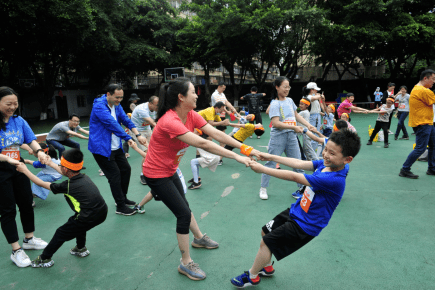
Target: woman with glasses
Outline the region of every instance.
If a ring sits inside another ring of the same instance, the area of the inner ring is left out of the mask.
[[[59,153],[59,159],[61,158],[62,154],[65,150],[65,146],[73,148],[80,149],[80,144],[77,142],[70,139],[71,136],[77,137],[83,139],[89,139],[89,137],[83,135],[76,132],[79,131],[89,136],[89,131],[86,130],[79,126],[80,122],[80,118],[77,114],[73,114],[69,116],[69,121],[64,121],[59,123],[55,125],[49,133],[46,138],[46,143],[53,146]]]
[[[281,76],[276,79],[273,84],[273,91],[272,100],[269,110],[269,116],[272,121],[272,127],[270,135],[270,140],[268,146],[268,153],[280,156],[284,151],[287,157],[301,159],[300,149],[298,144],[297,133],[301,133],[303,132],[301,127],[297,126],[297,121],[312,131],[316,129],[301,116],[297,112],[297,107],[292,99],[287,97],[290,90],[289,80],[285,77]],[[270,176],[262,173],[261,182],[261,186],[259,195],[261,199],[268,200],[267,188],[269,185]],[[277,162],[269,161],[264,165],[270,168],[275,168]],[[303,171],[298,169],[294,169],[295,172],[303,173]]]

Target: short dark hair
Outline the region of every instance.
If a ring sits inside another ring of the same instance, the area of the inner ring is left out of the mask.
[[[346,97],[348,98],[355,95],[353,94],[355,93],[350,93],[352,92],[346,94],[348,95]]]
[[[72,120],[73,117],[76,117],[80,119],[80,118],[77,114],[73,113],[69,116],[69,120]]]
[[[342,154],[345,158],[346,157],[350,156],[354,158],[358,153],[361,147],[361,143],[360,138],[356,133],[351,131],[352,130],[345,129],[341,129],[341,130],[334,132],[330,135],[329,140],[333,142],[342,148]]]
[[[254,132],[257,136],[261,136],[266,132],[264,130],[260,129],[255,129]]]
[[[226,105],[221,101],[220,101],[218,102],[214,105],[214,108],[221,108]]]
[[[106,92],[110,93],[112,95],[114,94],[116,90],[121,90],[123,89],[121,85],[119,84],[109,84],[106,88]]]
[[[73,163],[80,163],[83,161],[84,157],[83,153],[78,149],[70,149],[63,152],[62,157],[67,161]],[[70,170],[74,172],[78,172],[79,171],[74,171],[70,169]]]
[[[406,89],[406,92],[408,90],[406,86],[404,85],[400,87],[400,91],[402,88]]]
[[[346,121],[341,119],[340,119],[335,122],[337,129],[342,130],[340,129],[347,128],[348,128],[348,125]]]
[[[388,88],[396,85],[394,84],[396,83],[391,82],[389,82],[387,86]]]
[[[218,84],[218,86],[223,86],[224,85],[225,87],[225,82],[224,81],[220,81]]]
[[[432,69],[429,69],[425,70],[421,73],[420,78],[420,80],[423,80],[426,76],[427,78],[429,77],[434,74],[435,74],[435,71],[431,70]]]
[[[175,108],[178,104],[178,95],[180,94],[186,97],[191,83],[189,79],[184,77],[180,77],[173,80],[168,83],[161,86],[159,96],[159,102],[157,112],[157,121],[169,110]]]
[[[254,85],[251,89],[251,91],[256,92],[258,91],[258,88],[255,86]]]

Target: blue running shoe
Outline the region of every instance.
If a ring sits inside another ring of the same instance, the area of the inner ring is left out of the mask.
[[[297,192],[292,193],[292,197],[293,197],[298,200],[299,199],[303,196],[301,192],[300,191],[300,190],[295,191]]]
[[[245,271],[243,274],[232,279],[231,278],[231,283],[238,288],[244,288],[248,286],[254,286],[259,284],[260,282],[260,276],[258,275],[256,279],[251,280],[250,277],[250,275],[248,271]]]
[[[181,263],[178,268],[178,272],[184,275],[189,276],[187,277],[193,280],[202,280],[206,278],[206,276],[205,272],[200,269],[198,264],[192,261],[186,265],[183,265],[182,260],[183,259],[180,259]]]

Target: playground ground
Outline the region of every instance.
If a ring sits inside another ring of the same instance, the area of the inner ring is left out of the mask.
[[[297,189],[294,183],[272,178],[268,190],[269,200],[259,200],[260,175],[232,160],[224,159],[224,164],[213,173],[206,169],[200,169],[202,184],[201,189],[188,191],[187,198],[202,231],[221,244],[217,250],[191,249],[191,257],[208,274],[204,281],[193,281],[177,272],[180,256],[175,233],[176,219],[162,203],[154,200],[145,206],[146,213],[127,217],[115,214],[115,208],[106,177],[99,176],[97,164],[87,149],[87,140],[77,139],[85,155],[85,173],[96,183],[109,207],[108,220],[88,233],[87,246],[91,253],[87,258],[78,258],[69,254],[69,249],[75,246],[75,241],[66,242],[53,257],[54,266],[46,269],[17,268],[9,258],[11,249],[3,235],[0,235],[0,289],[220,289],[234,289],[228,280],[250,268],[259,247],[261,227],[277,214],[296,201],[290,195]],[[390,149],[383,148],[383,143],[375,143],[371,146],[366,145],[368,138],[368,125],[374,126],[376,115],[352,114],[352,121],[362,140],[362,150],[351,164],[344,196],[329,224],[319,236],[299,251],[274,265],[276,271],[273,277],[263,279],[257,289],[435,289],[435,177],[426,175],[427,163],[417,161],[411,170],[420,176],[416,181],[397,176],[402,164],[411,150],[414,140],[394,140],[390,134]],[[49,242],[56,229],[66,221],[72,212],[63,197],[50,194],[46,201],[36,199],[35,216],[36,228],[35,235]],[[141,185],[139,181],[141,158],[132,149],[130,161],[132,172],[128,198],[139,202],[149,190],[148,186]],[[190,159],[195,157],[195,148],[189,148],[180,165],[186,180],[191,179]],[[262,139],[249,139],[245,142],[266,153],[269,137],[268,126]],[[47,132],[53,124],[41,122],[33,127],[36,133]],[[34,260],[42,251],[30,251],[26,253]],[[19,215],[16,217],[21,240],[23,236]],[[397,119],[393,119],[391,130],[396,129]],[[86,120],[82,120],[81,126],[87,126]],[[264,122],[270,121],[264,113]],[[30,158],[25,151],[24,158]]]

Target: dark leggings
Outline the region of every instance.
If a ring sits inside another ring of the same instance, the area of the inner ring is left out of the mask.
[[[147,183],[151,190],[151,192],[154,197],[159,196],[159,198],[172,212],[176,216],[177,220],[176,233],[181,234],[189,234],[189,228],[191,220],[191,212],[188,201],[186,199],[184,192],[183,186],[176,171],[173,176],[165,178],[149,178],[145,176]]]
[[[376,121],[375,127],[370,138],[370,141],[374,141],[373,140],[378,132],[382,129],[384,133],[384,143],[387,144],[388,142],[388,128],[389,124],[388,122],[384,122]]]
[[[35,231],[34,218],[34,213],[32,205],[33,200],[30,181],[28,177],[22,173],[16,171],[16,167],[4,162],[0,162],[0,192],[2,199],[0,203],[0,221],[2,230],[9,244],[16,242],[19,240],[16,218],[17,213],[16,208],[18,206],[20,212],[21,222],[24,233],[31,233]]]

